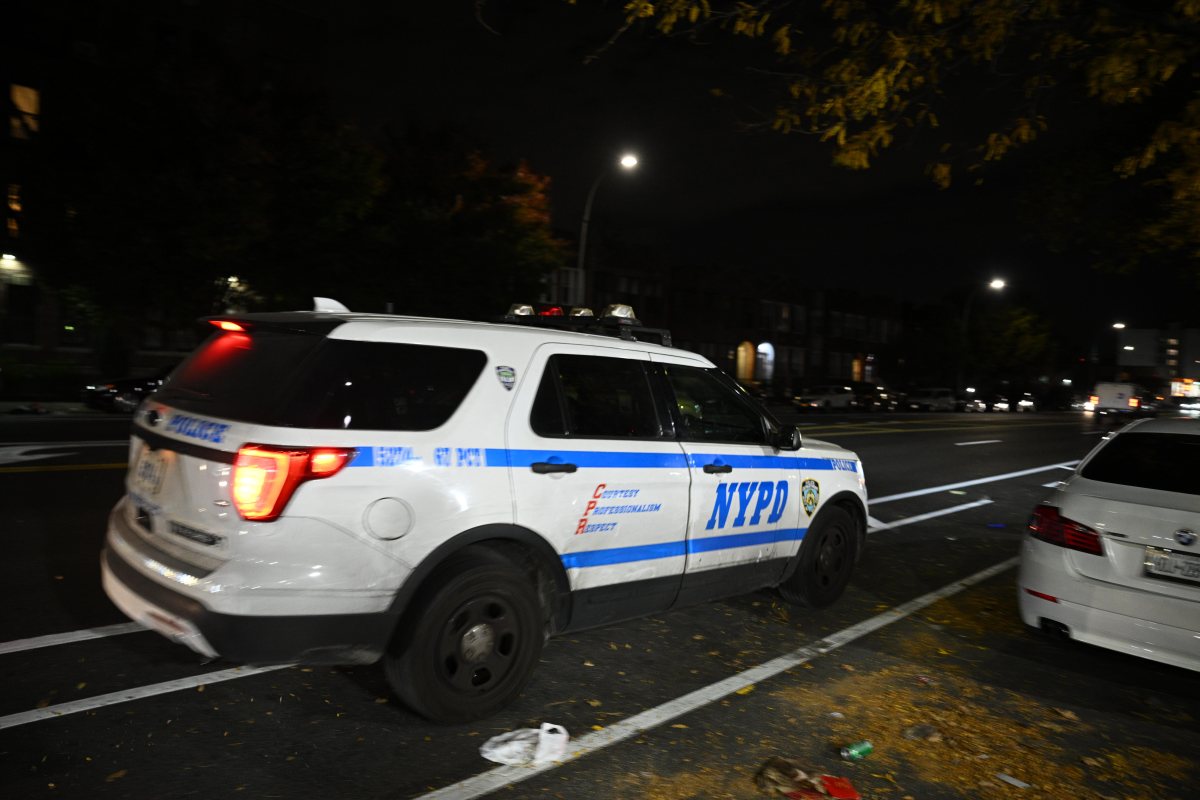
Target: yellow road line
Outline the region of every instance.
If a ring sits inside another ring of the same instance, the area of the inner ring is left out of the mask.
[[[57,472],[125,469],[129,466],[126,462],[116,463],[93,464],[83,465],[52,465],[17,467],[0,467],[0,474],[23,473]]]

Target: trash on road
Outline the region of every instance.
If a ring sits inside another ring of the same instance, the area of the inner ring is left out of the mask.
[[[818,797],[823,796],[821,788],[817,781],[791,761],[777,756],[766,760],[754,776],[755,785],[762,791],[768,794],[792,797],[796,791],[815,791]],[[794,795],[799,798],[805,795]]]
[[[838,800],[861,800],[861,796],[848,779],[841,777],[822,775],[818,778],[828,797]]]
[[[1030,784],[1020,780],[1006,773],[996,773],[995,777],[1004,782],[1021,789],[1030,788]]]
[[[873,751],[873,744],[868,740],[863,740],[846,746],[840,749],[840,754],[843,759],[850,761],[861,761]]]
[[[918,724],[906,728],[903,732],[904,738],[911,740],[936,742],[941,741],[943,737],[938,729],[931,725],[927,724]]]
[[[480,748],[481,755],[488,760],[507,765],[540,765],[559,760],[565,755],[569,737],[565,727],[550,723],[543,723],[540,728],[525,728],[498,735],[487,740]]]
[[[764,762],[754,777],[754,782],[761,791],[771,795],[780,795],[795,800],[861,800],[861,796],[847,778],[825,775],[811,776],[792,762],[780,757],[773,757]]]

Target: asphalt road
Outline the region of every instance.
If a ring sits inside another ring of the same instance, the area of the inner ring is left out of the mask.
[[[378,668],[287,667],[258,672],[222,662],[206,664],[188,650],[129,624],[100,591],[97,560],[108,510],[121,493],[127,418],[0,418],[0,512],[6,546],[0,564],[0,795],[7,797],[413,797],[714,798],[763,796],[752,779],[766,758],[785,757],[806,770],[847,777],[865,798],[1191,798],[1200,774],[1200,674],[1046,637],[1023,628],[1016,613],[1014,560],[1030,508],[1097,442],[1098,431],[1076,414],[799,417],[805,436],[831,440],[857,450],[865,462],[874,530],[847,595],[823,612],[789,608],[767,591],[551,640],[533,681],[518,703],[493,719],[467,726],[433,726],[394,702]],[[563,724],[572,735],[571,760],[542,770],[495,767],[477,752],[487,737],[545,721]],[[837,749],[860,738],[872,740],[875,751],[859,764],[840,760]]]

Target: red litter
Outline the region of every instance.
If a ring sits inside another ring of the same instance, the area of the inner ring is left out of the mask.
[[[822,775],[817,777],[824,791],[824,793],[811,789],[799,789],[787,792],[785,796],[794,800],[824,800],[829,797],[835,800],[861,800],[861,796],[848,779],[840,777],[826,775]]]

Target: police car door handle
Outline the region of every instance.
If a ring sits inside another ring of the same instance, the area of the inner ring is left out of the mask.
[[[577,471],[577,466],[572,463],[563,463],[535,462],[530,465],[531,470],[535,473],[539,474],[560,473],[573,473]]]
[[[733,470],[732,466],[727,464],[712,463],[704,465],[703,472],[708,474],[731,473]]]

